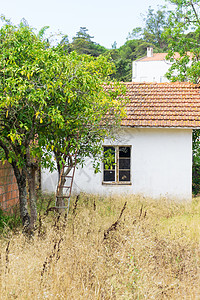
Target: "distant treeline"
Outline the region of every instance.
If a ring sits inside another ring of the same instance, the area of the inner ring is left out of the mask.
[[[124,45],[117,49],[117,45],[116,41],[113,42],[112,49],[108,49],[101,45],[93,41],[94,37],[90,36],[86,27],[81,27],[77,33],[75,37],[74,36],[71,43],[66,35],[65,35],[60,43],[66,45],[65,49],[67,53],[69,53],[74,50],[80,54],[87,54],[96,57],[100,55],[110,56],[116,67],[116,73],[112,74],[112,78],[121,81],[131,81],[132,61],[142,57],[146,55],[146,50],[148,46],[153,46],[155,52],[165,52],[167,49],[167,43],[162,36],[163,31],[168,26],[169,13],[164,6],[160,6],[158,10],[154,11],[150,6],[147,13],[143,17],[144,24],[144,28],[140,27],[134,28],[131,33],[128,34],[127,40]]]

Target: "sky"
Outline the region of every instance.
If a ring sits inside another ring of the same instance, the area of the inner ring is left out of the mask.
[[[150,6],[156,10],[158,5],[165,5],[165,0],[101,0],[97,1],[93,0],[0,0],[1,14],[5,15],[14,24],[18,24],[22,18],[25,18],[30,26],[35,28],[38,30],[45,26],[51,26],[46,33],[58,33],[67,34],[71,42],[73,36],[78,32],[80,27],[85,27],[89,30],[88,33],[95,38],[92,40],[110,49],[115,40],[117,43],[117,47],[119,47],[125,43],[129,32],[131,32],[133,28],[138,27],[143,25],[141,14],[145,14]]]

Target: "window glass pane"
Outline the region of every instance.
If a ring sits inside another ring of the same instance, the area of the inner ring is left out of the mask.
[[[130,147],[119,147],[119,158],[122,157],[129,157],[130,159]]]
[[[120,169],[119,174],[119,181],[130,181],[130,171],[121,171]]]
[[[108,170],[104,170],[104,181],[108,181],[106,182],[111,181],[115,181],[115,171],[114,170],[112,171]]]
[[[110,146],[106,147],[104,147],[104,170],[115,170],[115,148]]]
[[[130,159],[128,158],[120,158],[119,161],[119,169],[130,169]]]

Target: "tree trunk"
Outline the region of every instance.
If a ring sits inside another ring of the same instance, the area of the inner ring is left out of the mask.
[[[62,187],[65,183],[65,179],[63,178],[61,178],[60,187],[57,191],[57,196],[58,196],[57,198],[56,205],[58,208],[59,213],[61,213],[65,212],[65,202],[63,196],[63,189]]]
[[[29,224],[30,230],[32,230],[37,219],[37,215],[36,198],[36,191],[35,180],[36,170],[33,168],[32,167],[30,172],[28,172],[28,178],[29,196],[30,214],[31,214],[30,221],[30,226]]]
[[[21,175],[17,172],[15,172],[15,175],[17,180],[19,192],[20,210],[20,214],[23,226],[26,228],[28,228],[30,224],[30,218],[27,207],[27,197],[26,180],[26,176],[23,171]]]

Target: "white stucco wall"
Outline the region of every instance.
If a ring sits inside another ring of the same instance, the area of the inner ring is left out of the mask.
[[[168,70],[171,65],[169,62],[163,61],[133,61],[132,68],[132,81],[135,82],[168,82],[167,78],[163,77]]]
[[[107,194],[139,194],[145,196],[149,196],[153,198],[165,197],[180,200],[190,200],[192,196],[192,130],[188,129],[157,129],[153,128],[139,129],[129,128],[120,133],[121,138],[111,144],[116,145],[132,145],[131,152],[131,185],[108,185],[102,184],[103,177],[102,173],[94,174],[92,166],[92,162],[88,160],[85,167],[76,169],[73,191],[75,193],[85,192],[90,193]],[[55,191],[57,180],[57,173],[51,174],[45,170],[42,173],[42,190]]]

